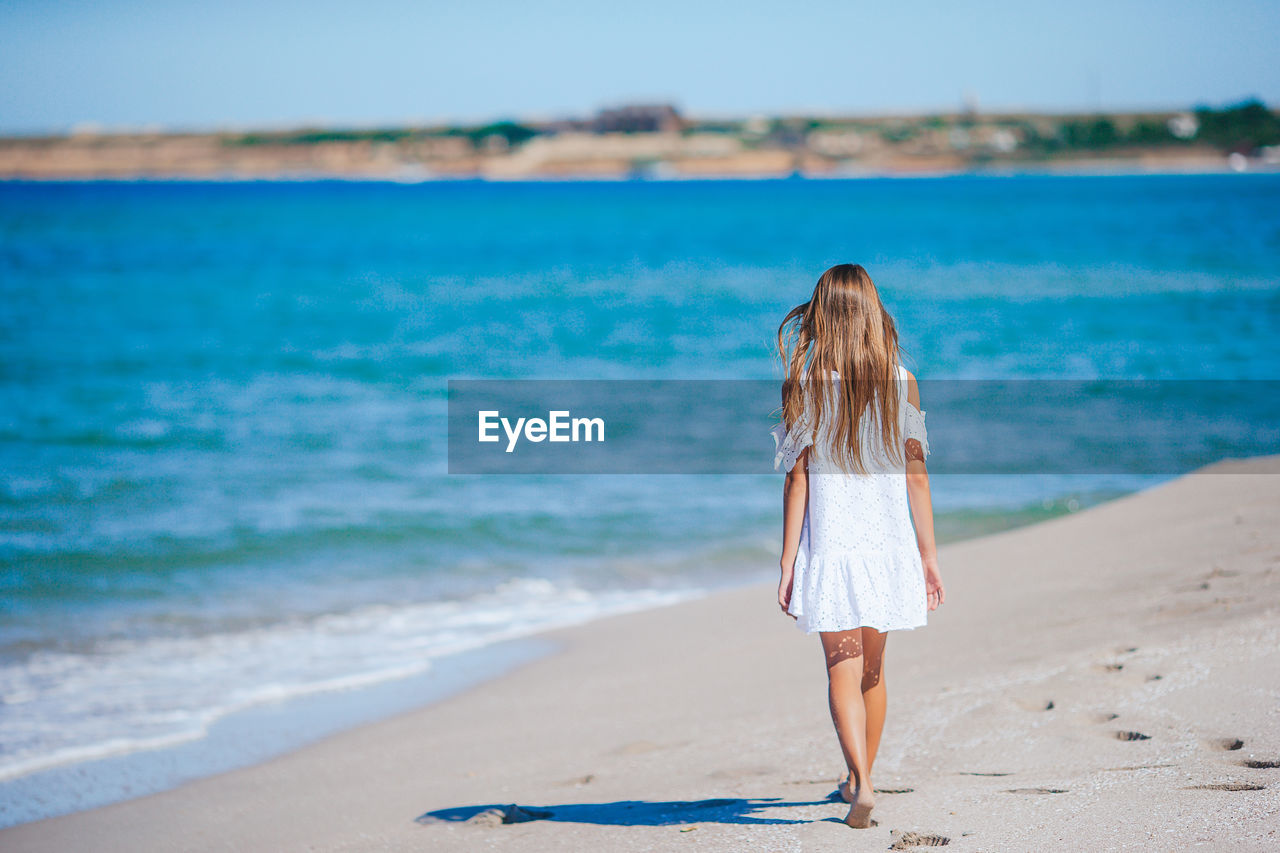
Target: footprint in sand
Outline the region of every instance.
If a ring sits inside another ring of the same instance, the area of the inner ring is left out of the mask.
[[[877,794],[882,795],[905,794],[914,792],[914,788],[882,788],[876,787],[873,791]],[[837,789],[829,794],[827,799],[837,802],[844,802],[840,787],[837,787]]]
[[[1015,700],[1015,703],[1024,710],[1031,711],[1046,711],[1054,709],[1055,705],[1052,699],[1026,699],[1024,700]]]
[[[545,819],[552,816],[552,811],[522,807],[516,804],[510,804],[505,806],[486,809],[463,821],[464,825],[483,827],[493,827],[507,824],[522,823]],[[436,821],[429,821],[419,818],[418,823],[431,823]]]
[[[1140,680],[1148,682],[1162,680],[1163,674],[1149,673],[1145,675],[1139,672],[1135,672],[1127,663],[1116,660],[1115,661],[1096,663],[1091,666],[1092,671],[1101,674],[1108,674],[1125,673],[1125,681],[1134,682]],[[1115,653],[1120,654],[1137,651],[1136,646],[1125,649],[1120,649]]]
[[[1244,744],[1242,739],[1230,737],[1211,740],[1206,743],[1209,748],[1220,751],[1235,751],[1241,749]]]
[[[935,847],[944,846],[950,844],[950,838],[937,834],[894,830],[890,833],[893,841],[888,850],[906,850],[917,847]]]
[[[1114,733],[1115,738],[1122,741],[1138,741],[1151,739],[1151,736],[1140,732],[1120,730]]]
[[[1068,789],[1061,789],[1042,787],[1029,787],[1027,788],[1022,788],[1008,789],[1004,792],[1018,794],[1031,794],[1035,795],[1048,794],[1056,794],[1067,793]]]
[[[1238,762],[1243,766],[1255,769],[1276,769],[1280,768],[1280,759],[1245,759]]]
[[[1266,786],[1259,784],[1244,782],[1238,782],[1233,781],[1227,782],[1187,786],[1185,790],[1208,790],[1238,792],[1243,791],[1255,791],[1264,790]]]

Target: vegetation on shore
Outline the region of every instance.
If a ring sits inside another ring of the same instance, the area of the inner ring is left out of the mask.
[[[1256,98],[1219,108],[1201,105],[1186,113],[1120,114],[1099,114],[1091,116],[1033,116],[966,113],[899,118],[774,118],[763,134],[749,129],[750,120],[729,122],[684,120],[682,134],[715,133],[752,137],[757,144],[803,145],[809,132],[873,128],[889,143],[906,142],[928,129],[968,129],[985,126],[1013,129],[1022,133],[1021,148],[1046,153],[1082,150],[1092,151],[1127,146],[1185,146],[1204,142],[1226,153],[1233,151],[1245,153],[1280,143],[1280,116]],[[443,137],[465,138],[477,146],[497,136],[509,146],[517,146],[537,136],[562,132],[562,126],[503,121],[478,125],[355,129],[307,129],[227,135],[222,142],[229,145],[303,145],[327,142],[398,142]],[[1184,132],[1178,132],[1178,116],[1190,116],[1191,122],[1183,121]]]
[[[681,175],[685,176],[956,171],[993,166],[1130,161],[1145,168],[1273,168],[1280,165],[1280,115],[1255,98],[1222,107],[1200,106],[1183,111],[1096,114],[982,113],[972,109],[952,113],[911,116],[758,116],[732,120],[681,116],[672,105],[632,105],[598,112],[590,118],[535,122],[507,120],[475,124],[361,128],[313,127],[271,131],[196,133],[76,133],[62,137],[0,139],[0,178],[157,177],[532,177]]]

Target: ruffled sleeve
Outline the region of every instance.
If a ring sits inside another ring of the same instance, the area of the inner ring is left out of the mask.
[[[788,430],[783,422],[774,426],[771,432],[775,442],[775,449],[774,470],[781,468],[787,472],[791,471],[797,460],[804,450],[812,444],[812,430],[804,419]]]
[[[925,422],[925,412],[918,409],[908,401],[905,405],[905,419],[904,442],[914,439],[920,442],[922,453],[926,459],[930,452]]]

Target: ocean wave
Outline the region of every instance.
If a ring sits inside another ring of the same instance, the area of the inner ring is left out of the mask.
[[[39,651],[0,668],[0,781],[58,765],[171,746],[203,737],[215,721],[245,708],[321,692],[352,689],[425,672],[440,657],[612,614],[668,604],[702,594],[700,588],[593,592],[540,579],[511,579],[483,595],[466,600],[368,606],[349,611],[248,630],[198,636],[103,641],[87,652]]]

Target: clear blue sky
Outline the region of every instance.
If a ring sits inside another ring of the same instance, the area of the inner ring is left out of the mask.
[[[559,0],[418,0],[0,0],[0,133],[63,130],[87,121],[114,127],[164,126],[178,128],[273,126],[318,122],[347,125],[589,114],[601,106],[636,100],[668,100],[690,114],[728,115],[825,110],[857,113],[954,109],[971,92],[982,108],[1089,109],[1167,108],[1232,102],[1251,95],[1280,104],[1280,64],[1275,57],[1280,27],[1280,4],[1274,0],[1070,0],[1066,3],[1029,0],[762,2]]]

